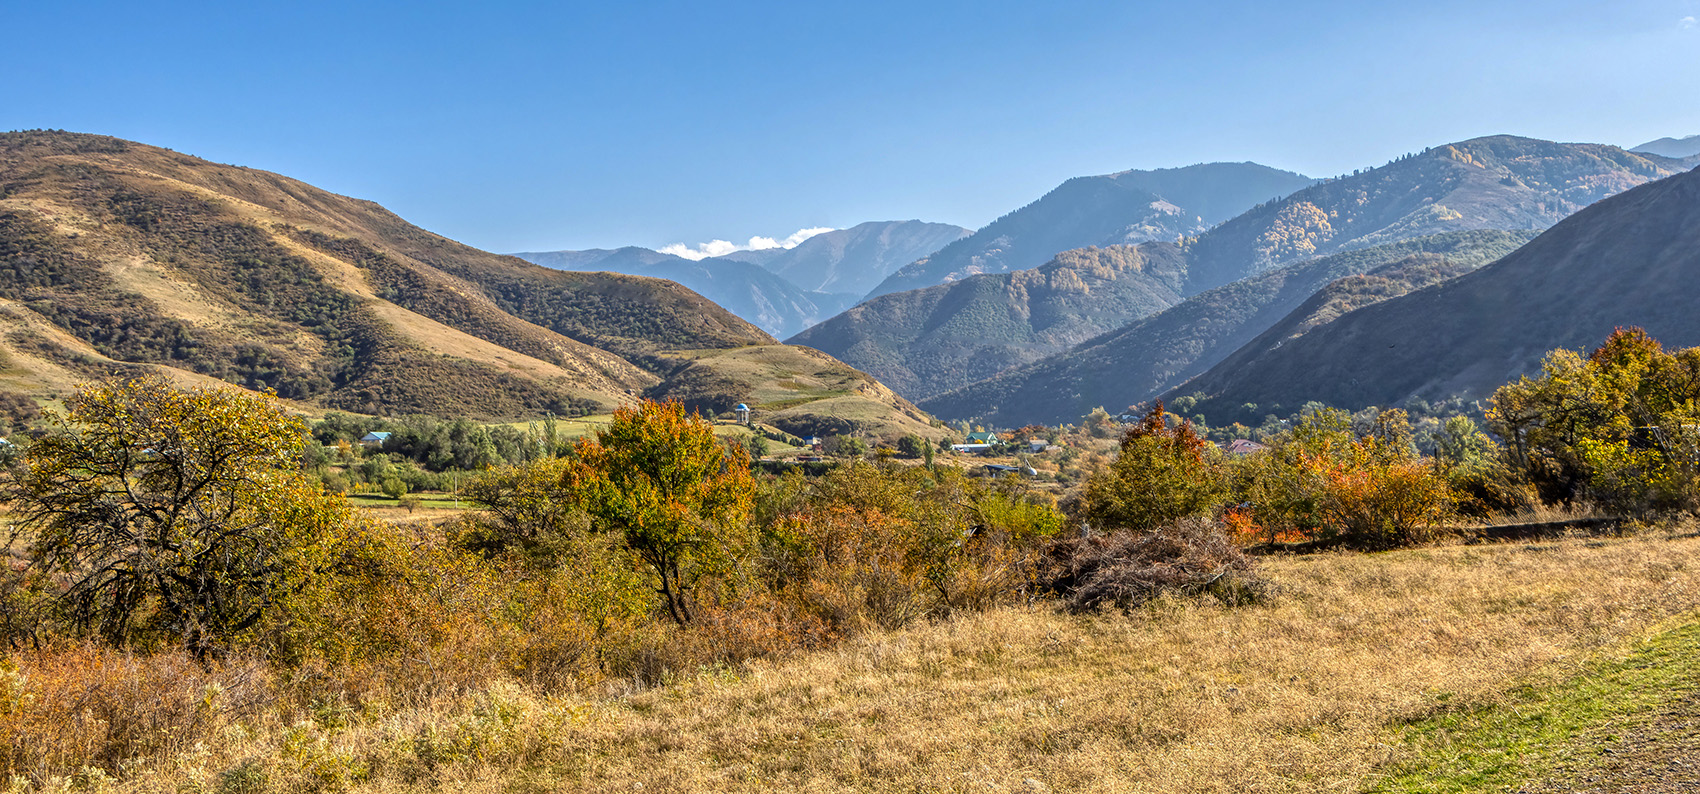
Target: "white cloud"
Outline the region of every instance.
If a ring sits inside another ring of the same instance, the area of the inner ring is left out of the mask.
[[[1687,16],[1678,21],[1679,27],[1683,29],[1693,29],[1700,25],[1700,21],[1694,16]]]
[[[816,235],[836,230],[832,227],[815,227],[799,230],[781,241],[770,237],[753,236],[743,245],[724,240],[716,239],[693,246],[682,243],[671,244],[659,249],[661,253],[677,256],[694,261],[746,250],[765,250],[777,248],[789,249]]]

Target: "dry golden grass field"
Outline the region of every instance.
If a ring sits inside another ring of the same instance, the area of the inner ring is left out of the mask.
[[[1651,531],[1639,537],[1431,548],[1370,555],[1341,553],[1265,560],[1263,569],[1276,591],[1261,603],[1231,608],[1210,600],[1162,600],[1130,614],[1068,615],[1045,603],[970,615],[905,631],[862,637],[837,648],[695,674],[649,690],[614,681],[577,694],[545,695],[505,682],[416,705],[369,703],[359,712],[328,710],[300,719],[262,708],[241,719],[219,716],[221,699],[235,700],[254,671],[155,677],[187,691],[163,698],[202,702],[214,721],[194,742],[161,740],[156,753],[115,781],[96,771],[48,782],[48,788],[173,792],[194,791],[719,792],[1351,792],[1364,790],[1419,752],[1406,739],[1408,722],[1520,703],[1518,691],[1562,688],[1580,672],[1625,654],[1638,639],[1700,620],[1700,535]],[[44,726],[34,740],[72,742],[75,703],[52,703],[68,659],[17,652],[0,690],[0,719],[21,720],[62,710],[63,737]],[[107,656],[108,675],[159,664]]]

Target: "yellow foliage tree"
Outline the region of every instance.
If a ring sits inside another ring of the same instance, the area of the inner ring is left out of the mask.
[[[66,414],[49,418],[58,426],[26,448],[5,491],[17,520],[13,533],[27,535],[33,564],[66,582],[60,603],[73,625],[120,645],[174,636],[199,657],[219,652],[258,626],[282,593],[311,574],[350,523],[347,505],[306,481],[296,463],[305,439],[304,422],[286,412],[274,398],[222,387],[179,389],[159,377],[86,385],[66,400]]]

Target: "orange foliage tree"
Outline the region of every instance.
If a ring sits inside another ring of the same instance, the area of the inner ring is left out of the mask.
[[[1357,439],[1351,431],[1349,417],[1342,411],[1327,409],[1305,413],[1292,429],[1269,441],[1269,449],[1244,459],[1236,473],[1236,489],[1253,519],[1270,540],[1338,540],[1354,545],[1377,548],[1407,545],[1428,540],[1451,512],[1452,499],[1444,477],[1413,449],[1408,418],[1402,410],[1382,411],[1370,435]]]
[[[626,545],[655,575],[655,588],[665,601],[671,617],[682,626],[693,618],[692,593],[703,576],[730,569],[739,548],[748,546],[739,536],[747,522],[754,486],[749,470],[749,459],[741,446],[724,444],[714,436],[711,424],[695,414],[687,414],[681,402],[647,402],[618,410],[609,426],[577,444],[575,464],[566,470],[562,483],[575,502],[592,516],[597,530],[620,533]]]

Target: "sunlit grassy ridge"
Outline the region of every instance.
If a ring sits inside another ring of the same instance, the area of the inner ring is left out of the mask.
[[[854,640],[839,648],[684,676],[659,689],[634,689],[617,681],[579,694],[545,695],[504,679],[420,701],[403,690],[354,710],[328,705],[259,707],[240,720],[220,715],[217,704],[252,696],[254,669],[155,675],[164,702],[216,692],[201,743],[168,742],[119,788],[138,791],[414,790],[429,787],[473,791],[834,791],[1356,791],[1377,780],[1384,763],[1410,757],[1400,746],[1400,722],[1517,700],[1517,685],[1556,683],[1675,617],[1690,621],[1700,596],[1700,537],[1663,537],[1424,549],[1373,555],[1342,554],[1269,560],[1264,568],[1277,593],[1261,605],[1229,609],[1211,600],[1162,600],[1133,613],[1070,617],[1041,602]],[[122,666],[59,665],[57,655],[25,653],[13,657],[34,705],[6,718],[39,720],[37,741],[54,741],[53,693],[76,689],[56,669],[126,681]]]

